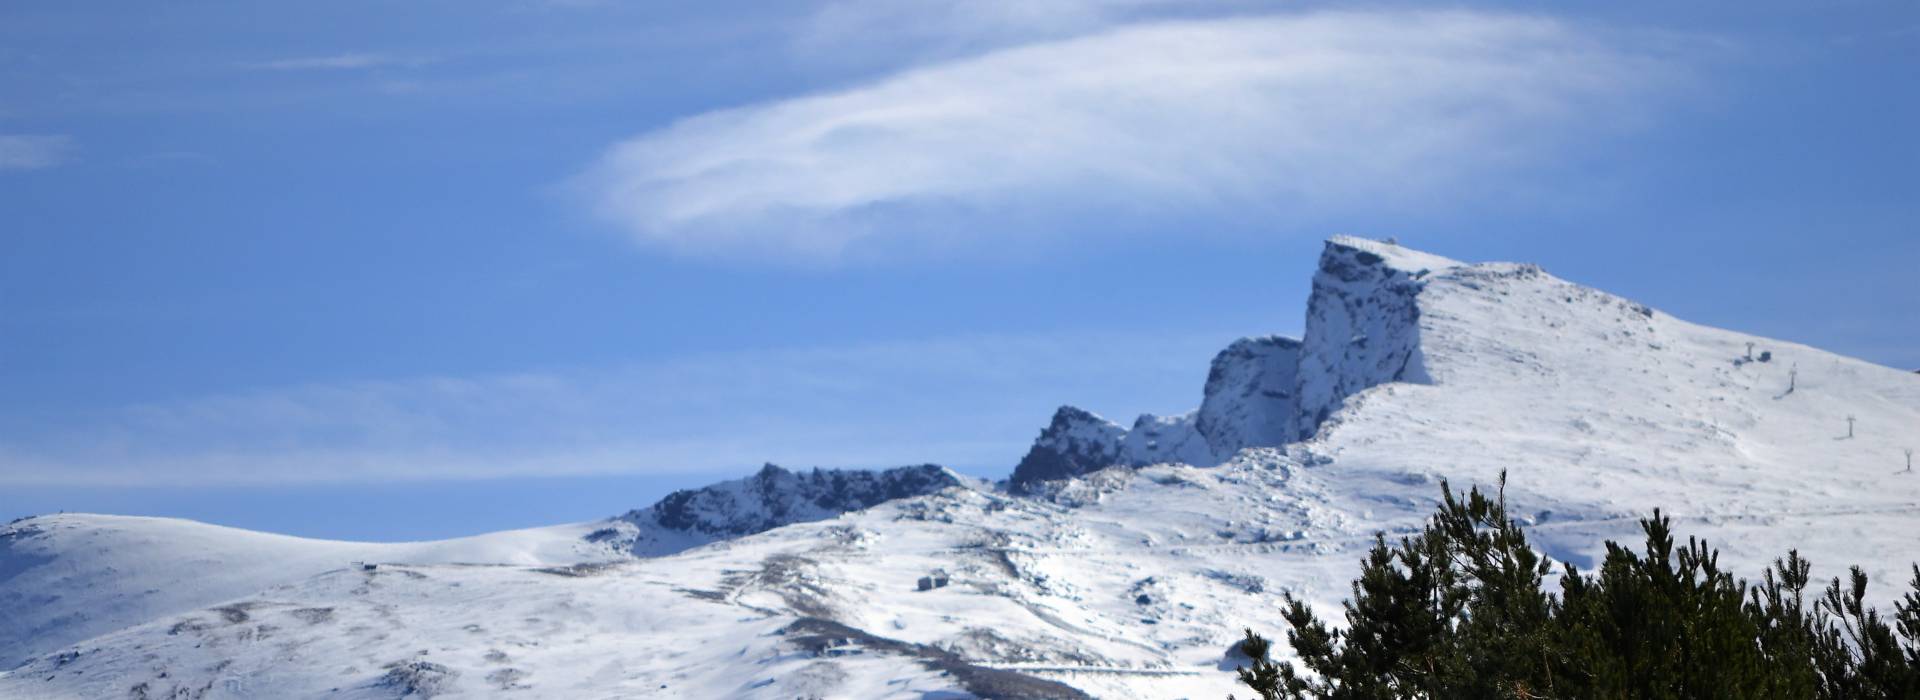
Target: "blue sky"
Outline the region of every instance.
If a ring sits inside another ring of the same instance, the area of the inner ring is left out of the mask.
[[[443,536],[613,514],[679,488],[746,473],[761,463],[867,467],[931,461],[1004,476],[1057,403],[1072,402],[1118,418],[1192,407],[1211,352],[1239,335],[1298,332],[1318,241],[1335,232],[1388,237],[1456,258],[1536,261],[1557,275],[1638,299],[1689,320],[1813,344],[1888,365],[1920,368],[1920,89],[1920,7],[1908,2],[1609,3],[1448,5],[1064,0],[1057,2],[421,2],[7,4],[0,8],[0,517],[67,509],[169,515],[310,535],[386,539]]]

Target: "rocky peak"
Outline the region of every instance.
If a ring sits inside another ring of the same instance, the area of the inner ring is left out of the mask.
[[[1460,261],[1404,247],[1390,239],[1383,241],[1345,235],[1337,235],[1329,238],[1324,244],[1316,272],[1316,283],[1327,278],[1350,284],[1374,284],[1396,276],[1409,276],[1422,277],[1428,274],[1468,265]]]
[[[1372,386],[1395,381],[1428,383],[1420,341],[1420,309],[1416,301],[1431,273],[1460,266],[1457,261],[1402,248],[1396,244],[1337,235],[1325,244],[1313,282],[1297,369],[1297,387],[1293,440],[1309,438],[1346,398]]]
[[[1113,465],[1121,461],[1121,442],[1128,431],[1116,424],[1088,411],[1071,406],[1061,406],[1014,471],[1009,482],[1014,491],[1023,492],[1026,486],[1036,482],[1067,478]]]
[[[1017,467],[1009,483],[1017,493],[1034,482],[1068,478],[1115,465],[1137,466],[1168,462],[1207,466],[1218,464],[1246,447],[1283,445],[1290,440],[1294,416],[1295,369],[1300,342],[1280,335],[1237,340],[1214,358],[1203,392],[1202,406],[1198,410],[1172,416],[1140,415],[1128,429],[1092,413],[1070,406],[1062,406]]]
[[[1199,410],[1174,416],[1142,415],[1129,430],[1079,408],[1062,407],[1016,469],[1011,482],[1016,491],[1033,482],[1066,478],[1111,466],[1174,462],[1213,467],[1246,448],[1280,446],[1313,436],[1323,422],[1351,396],[1373,386],[1390,382],[1430,383],[1421,344],[1420,308],[1415,300],[1433,275],[1465,266],[1457,261],[1400,247],[1396,243],[1338,235],[1326,241],[1315,276],[1302,340],[1276,336],[1244,338],[1227,346],[1212,361]]]

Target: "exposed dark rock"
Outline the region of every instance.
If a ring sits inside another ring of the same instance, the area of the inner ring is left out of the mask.
[[[310,625],[322,624],[333,620],[335,612],[333,607],[308,607],[291,610],[288,614]]]
[[[1071,406],[1061,406],[1048,424],[1009,478],[1009,488],[1016,493],[1025,493],[1028,486],[1040,482],[1070,478],[1120,463],[1121,440],[1127,432],[1116,424],[1088,411]]]
[[[458,673],[444,665],[424,661],[397,662],[388,666],[388,671],[376,682],[377,686],[397,691],[401,697],[430,698],[448,690]]]
[[[538,568],[533,571],[540,573],[571,578],[583,578],[598,575],[612,569],[616,568],[620,562],[585,562],[564,566]]]
[[[491,672],[485,677],[488,683],[501,690],[514,690],[529,687],[520,682],[528,677],[527,673],[515,668],[503,668]]]

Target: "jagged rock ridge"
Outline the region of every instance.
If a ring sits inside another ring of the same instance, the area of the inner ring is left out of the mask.
[[[794,472],[769,463],[752,476],[672,493],[647,508],[633,510],[618,518],[615,525],[589,533],[588,538],[629,540],[634,554],[659,555],[712,541],[742,537],[794,523],[822,520],[877,505],[889,500],[930,494],[962,483],[960,477],[943,467],[930,464],[875,471],[814,468],[806,472]]]
[[[1109,466],[1170,463],[1213,467],[1246,448],[1278,446],[1310,437],[1352,395],[1386,382],[1429,383],[1420,343],[1420,310],[1416,300],[1433,272],[1462,266],[1456,261],[1399,247],[1395,244],[1337,235],[1326,243],[1314,278],[1302,340],[1273,336],[1239,339],[1218,354],[1212,363],[1199,410],[1174,416],[1142,415],[1129,430],[1082,409],[1063,406],[1012,475],[1009,483],[1017,491],[1037,482],[1074,476]]]

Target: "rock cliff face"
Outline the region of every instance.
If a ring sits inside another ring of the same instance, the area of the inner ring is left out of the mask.
[[[1237,340],[1216,356],[1211,365],[1195,427],[1210,447],[1214,461],[1225,461],[1244,448],[1281,445],[1293,438],[1292,418],[1296,412],[1297,373],[1301,342],[1281,335]]]
[[[1067,478],[1115,465],[1139,466],[1166,462],[1211,466],[1227,460],[1243,448],[1284,444],[1292,431],[1296,385],[1294,374],[1300,341],[1278,336],[1238,339],[1214,358],[1203,393],[1201,409],[1173,416],[1140,415],[1129,430],[1090,411],[1063,405],[1012,474],[1010,482],[1016,493],[1031,483]]]
[[[1417,301],[1430,274],[1462,265],[1455,261],[1375,241],[1338,235],[1326,243],[1314,278],[1297,368],[1297,402],[1290,441],[1309,438],[1346,398],[1368,388],[1390,382],[1430,383],[1421,346],[1421,311]]]
[[[1312,437],[1322,424],[1352,396],[1371,387],[1392,382],[1430,383],[1421,344],[1421,311],[1417,300],[1433,273],[1462,266],[1459,262],[1375,241],[1339,235],[1327,241],[1315,276],[1302,340],[1273,336],[1238,339],[1213,359],[1199,410],[1175,416],[1140,415],[1130,430],[1079,408],[1062,407],[1010,478],[1016,491],[1033,482],[1065,478],[1116,465],[1135,466],[1171,462],[1210,467],[1228,460],[1245,448],[1278,446]]]
[[[753,476],[675,492],[646,508],[631,511],[617,519],[627,527],[614,527],[592,533],[589,537],[630,539],[635,554],[656,555],[708,542],[745,536],[790,524],[831,518],[848,512],[865,509],[893,499],[925,495],[962,484],[961,478],[936,464],[902,467],[879,471],[814,469],[809,472],[793,472],[769,463]]]

